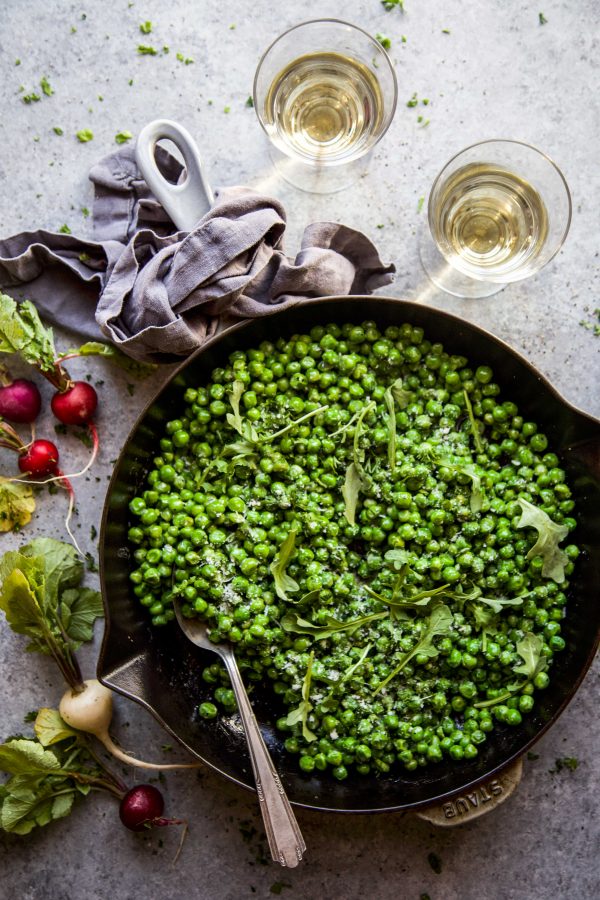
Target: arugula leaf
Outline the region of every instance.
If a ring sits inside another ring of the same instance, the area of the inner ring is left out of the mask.
[[[504,607],[511,606],[519,606],[523,604],[525,597],[521,596],[522,597],[508,598],[503,597],[497,598],[490,598],[478,597],[476,602],[485,604],[492,608],[492,609],[496,614],[501,612]]]
[[[350,525],[355,525],[356,521],[356,512],[358,501],[360,491],[362,487],[362,481],[360,475],[354,462],[351,462],[347,469],[344,484],[342,487],[342,494],[345,505],[344,516]]]
[[[470,497],[470,506],[471,512],[475,514],[481,511],[483,503],[483,492],[481,486],[481,478],[473,465],[467,465],[459,467],[461,473],[469,477],[472,482],[472,487]]]
[[[433,609],[430,615],[424,632],[418,640],[413,649],[404,654],[400,662],[385,679],[374,688],[373,693],[377,693],[385,687],[408,663],[413,657],[419,654],[429,657],[436,657],[439,652],[433,641],[434,637],[447,634],[452,625],[453,617],[449,608],[442,604]]]
[[[463,390],[463,393],[473,436],[476,448],[478,453],[483,453],[484,449],[480,433],[479,426],[475,418],[471,402],[468,394],[466,390]]]
[[[520,498],[516,500],[521,505],[522,515],[516,527],[534,527],[538,533],[538,538],[527,554],[526,559],[539,555],[543,558],[542,577],[551,578],[558,583],[562,583],[565,579],[564,567],[568,561],[566,553],[559,548],[559,544],[569,533],[568,527],[564,525],[558,525],[542,510],[525,500]]]
[[[435,457],[434,455],[433,460],[438,466],[449,469],[466,476],[471,479],[472,483],[470,498],[470,509],[473,514],[480,512],[482,508],[484,495],[481,485],[481,477],[474,464],[449,459],[442,457]]]
[[[384,394],[384,399],[388,413],[388,428],[389,432],[388,451],[388,462],[393,474],[396,468],[396,444],[397,428],[395,408],[397,404],[400,409],[404,409],[408,403],[409,394],[402,387],[402,379],[398,378],[391,386],[387,388]]]
[[[520,641],[517,642],[516,647],[517,652],[524,662],[513,666],[513,671],[517,674],[522,674],[526,677],[526,681],[532,681],[538,674],[546,669],[548,665],[548,661],[547,657],[542,655],[543,641],[540,636],[530,632],[527,632]]]
[[[358,660],[346,669],[338,684],[341,684],[351,679],[356,672],[362,665],[366,659],[372,647],[372,644],[367,644],[360,655]]]
[[[31,486],[22,482],[5,479],[0,477],[0,532],[6,532],[18,530],[29,523],[36,506]]]
[[[403,382],[401,378],[398,378],[392,385],[390,389],[394,401],[398,408],[402,410],[406,409],[410,401],[413,393],[403,388]]]
[[[41,708],[38,712],[34,724],[34,731],[39,742],[44,748],[60,742],[69,738],[77,736],[77,732],[70,728],[63,720],[57,710],[48,708]]]
[[[318,738],[309,728],[307,724],[308,715],[314,706],[310,702],[310,689],[312,674],[312,668],[314,660],[314,650],[310,655],[306,672],[302,686],[302,700],[298,707],[290,712],[286,718],[286,724],[292,726],[300,722],[302,723],[302,735],[306,741],[311,742]]]
[[[438,587],[414,593],[406,597],[396,597],[396,590],[394,590],[394,595],[392,599],[388,599],[377,593],[365,584],[365,590],[376,599],[385,604],[394,607],[396,606],[403,607],[424,606],[428,604],[433,597],[439,594],[446,593],[449,584],[447,583]]]
[[[279,598],[287,602],[291,602],[287,592],[295,592],[299,590],[299,586],[297,582],[286,573],[286,567],[294,552],[297,528],[291,529],[286,538],[281,545],[277,554],[270,566],[274,578],[276,594]]]
[[[353,443],[353,459],[355,467],[361,480],[363,488],[366,488],[371,481],[363,465],[365,452],[360,447],[360,439],[362,432],[364,419],[376,406],[375,402],[371,401],[363,407],[358,418],[354,434]]]
[[[397,571],[401,571],[404,568],[409,565],[410,557],[409,551],[402,549],[396,548],[387,551],[384,555],[384,558],[389,567]]]
[[[43,371],[54,370],[56,353],[55,349],[52,329],[45,327],[40,320],[37,310],[31,301],[24,301],[19,305],[9,296],[0,292],[0,353],[18,354],[27,362]]]
[[[502,703],[520,691],[540,673],[546,670],[548,666],[548,658],[542,654],[543,642],[541,637],[528,631],[516,645],[517,652],[524,662],[513,665],[513,670],[516,674],[525,676],[525,680],[516,683],[508,684],[505,692],[494,698],[477,702],[473,704],[475,708],[486,708]]]
[[[388,612],[384,611],[344,622],[338,620],[331,616],[327,616],[326,625],[316,625],[300,617],[297,613],[291,612],[285,614],[281,620],[281,626],[285,631],[290,632],[309,635],[318,640],[324,639],[339,631],[354,629],[368,623],[389,616]]]
[[[239,380],[234,380],[232,391],[229,395],[229,401],[233,410],[233,414],[228,413],[226,417],[227,422],[239,433],[243,435],[242,426],[242,419],[240,411],[240,401],[244,391],[244,383]]]

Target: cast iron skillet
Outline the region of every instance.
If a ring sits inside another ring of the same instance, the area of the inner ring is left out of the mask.
[[[231,351],[256,346],[263,340],[308,331],[313,324],[374,319],[381,327],[406,321],[423,327],[429,340],[442,342],[449,352],[467,356],[472,366],[490,364],[506,398],[518,402],[520,413],[539,424],[560,457],[576,496],[578,526],[574,539],[583,550],[569,592],[568,615],[562,627],[567,648],[553,658],[551,687],[538,695],[535,711],[519,727],[497,726],[475,760],[438,764],[413,773],[400,772],[384,777],[351,776],[341,784],[326,776],[299,773],[296,758],[286,754],[273,722],[281,714],[268,690],[256,690],[253,699],[255,711],[290,800],[299,805],[328,811],[369,812],[412,808],[438,802],[490,778],[522,754],[551,726],[573,696],[591,662],[599,640],[600,550],[600,422],[568,405],[530,363],[492,335],[452,315],[398,299],[381,297],[320,298],[269,317],[241,324],[210,341],[183,364],[144,411],[130,434],[112,475],[104,509],[100,539],[100,570],[106,622],[97,675],[106,685],[146,707],[167,730],[201,760],[231,780],[247,788],[253,784],[245,742],[236,718],[209,723],[198,718],[196,707],[209,694],[200,672],[217,657],[190,645],[174,623],[161,629],[151,628],[146,612],[129,589],[130,550],[127,543],[128,503],[140,487],[152,462],[165,422],[179,414],[185,386],[205,383],[214,367],[223,365]]]

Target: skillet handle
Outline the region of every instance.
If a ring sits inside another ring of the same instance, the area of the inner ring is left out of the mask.
[[[214,197],[205,175],[197,144],[187,130],[176,122],[164,118],[149,123],[143,128],[138,137],[135,152],[137,165],[149,187],[179,230],[190,231],[213,204]],[[162,139],[169,139],[176,145],[184,159],[186,169],[185,180],[179,184],[173,184],[164,177],[158,168],[155,157],[156,143]]]
[[[495,778],[488,781],[459,796],[454,796],[445,802],[427,807],[417,812],[416,816],[436,826],[445,827],[451,827],[469,822],[493,810],[506,801],[518,786],[521,779],[524,759],[520,758],[505,768]]]

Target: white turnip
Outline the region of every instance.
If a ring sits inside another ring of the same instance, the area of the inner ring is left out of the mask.
[[[162,770],[199,767],[201,763],[179,764],[152,764],[133,758],[116,746],[109,734],[108,730],[112,719],[113,709],[113,698],[112,691],[93,678],[83,682],[83,690],[79,692],[69,689],[64,693],[59,706],[59,711],[62,718],[67,724],[76,729],[95,736],[111,754],[125,763],[141,768]]]

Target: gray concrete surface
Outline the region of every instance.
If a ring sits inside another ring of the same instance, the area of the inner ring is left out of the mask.
[[[74,233],[90,233],[91,189],[86,175],[93,161],[115,148],[114,135],[125,128],[135,133],[152,117],[167,116],[183,122],[200,141],[214,185],[245,183],[269,188],[285,202],[289,215],[288,252],[295,252],[304,225],[324,217],[363,228],[399,269],[392,295],[422,298],[425,285],[417,257],[418,201],[443,163],[460,148],[485,137],[515,137],[545,148],[561,165],[575,197],[572,230],[562,252],[537,278],[509,287],[491,300],[468,302],[427,291],[427,301],[483,325],[522,351],[546,373],[566,398],[593,414],[600,414],[598,383],[600,339],[581,325],[600,304],[598,247],[599,15],[596,0],[532,2],[486,0],[406,0],[406,11],[385,12],[378,0],[291,3],[172,0],[81,2],[3,0],[0,10],[0,234],[68,224]],[[440,831],[410,816],[342,817],[298,812],[309,850],[304,865],[290,873],[264,862],[265,845],[254,798],[208,772],[167,774],[165,788],[169,814],[189,819],[190,832],[178,865],[170,865],[178,837],[173,829],[136,836],[121,829],[112,800],[91,797],[68,818],[23,838],[0,836],[0,897],[18,900],[133,900],[271,898],[395,898],[443,900],[585,900],[599,895],[597,664],[556,726],[539,743],[516,794],[492,815],[453,830]],[[340,196],[306,196],[269,177],[262,135],[252,110],[245,106],[259,54],[274,36],[298,20],[336,15],[390,37],[400,86],[398,111],[387,137],[378,147],[368,177]],[[107,476],[139,407],[163,376],[127,392],[128,379],[99,362],[71,366],[102,380],[101,453],[94,472],[79,486],[78,534],[86,550],[97,551],[90,528],[98,527]],[[24,712],[57,702],[62,685],[49,660],[23,655],[23,642],[0,623],[0,734],[21,731]],[[119,700],[116,734],[136,754],[157,757],[166,738],[157,725],[135,705]],[[26,536],[62,533],[63,497],[40,495],[34,520],[23,536],[1,536],[1,550],[19,545]],[[61,438],[65,462],[75,471],[88,452],[74,438]],[[26,106],[18,89],[33,90],[45,74],[56,93]],[[416,110],[405,106],[413,93],[430,98],[428,128],[418,127]],[[578,769],[551,774],[556,757],[578,757]],[[139,43],[170,47],[169,55],[138,57]],[[94,670],[97,643],[81,654],[87,673]],[[79,144],[74,133],[86,127],[95,133],[91,143]],[[432,851],[442,860],[442,873],[435,875],[426,859]],[[139,24],[150,19],[154,26],[151,35],[140,35]],[[13,462],[2,451],[0,470],[10,472]],[[187,66],[176,60],[177,51],[195,59]]]

